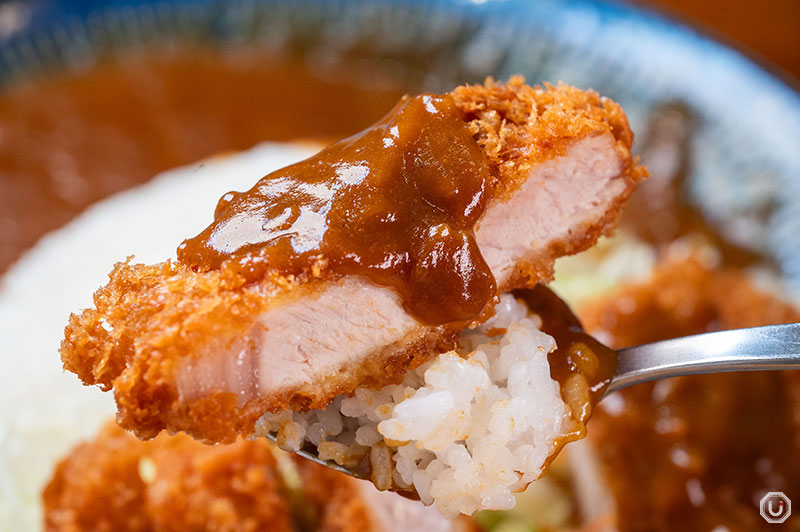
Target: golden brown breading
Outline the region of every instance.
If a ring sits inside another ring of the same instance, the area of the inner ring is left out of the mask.
[[[561,83],[556,86],[547,83],[542,87],[527,85],[523,76],[512,76],[507,83],[499,83],[490,78],[482,85],[468,85],[457,87],[452,93],[456,105],[463,114],[475,139],[484,150],[499,187],[510,192],[528,174],[535,164],[565,154],[571,142],[588,135],[610,132],[617,141],[619,154],[623,159],[631,180],[638,183],[647,177],[647,171],[632,160],[630,149],[633,143],[633,135],[623,110],[618,104],[590,90],[583,90]]]
[[[145,504],[144,484],[139,475],[139,463],[144,450],[154,447],[153,441],[144,444],[110,423],[95,441],[79,445],[63,460],[58,464],[51,479],[43,491],[44,527],[47,532],[80,532],[92,530],[98,532],[148,532],[152,530],[150,518],[141,511]]]
[[[53,477],[43,492],[45,529],[49,532],[160,532],[224,531],[229,532],[292,531],[289,505],[279,494],[280,485],[271,448],[267,441],[240,441],[227,446],[205,446],[186,436],[163,436],[144,443],[110,423],[94,441],[81,444],[57,466]]]
[[[635,185],[650,176],[647,171],[631,153],[633,134],[624,111],[617,103],[591,90],[583,90],[561,83],[556,86],[546,83],[543,87],[527,85],[523,76],[512,76],[507,83],[499,83],[489,77],[483,85],[467,85],[455,88],[452,94],[458,108],[463,114],[474,137],[487,156],[492,174],[496,180],[496,197],[501,198],[510,193],[528,176],[534,165],[565,154],[571,143],[586,136],[610,133],[616,141],[616,151],[624,165],[623,176],[627,187],[604,217],[574,231],[569,240],[552,242],[548,247],[518,266],[501,291],[533,286],[538,281],[546,282],[552,280],[554,260],[558,257],[577,253],[594,245],[599,237],[610,234],[615,227],[620,210],[635,189]]]
[[[71,315],[60,350],[65,369],[76,373],[86,385],[99,384],[106,390],[113,388],[118,407],[118,422],[142,438],[152,438],[162,430],[182,430],[206,442],[232,442],[240,434],[251,434],[256,420],[266,410],[322,408],[336,395],[352,392],[359,385],[379,386],[400,380],[405,371],[424,362],[432,353],[450,348],[459,332],[445,327],[432,327],[427,334],[398,346],[390,345],[382,352],[340,372],[338,377],[269,397],[256,397],[241,405],[235,395],[221,390],[193,400],[180,400],[175,380],[178,364],[187,357],[202,357],[209,337],[226,343],[250,328],[258,316],[271,307],[305,296],[320,283],[334,281],[338,276],[321,264],[301,276],[284,276],[273,272],[256,284],[248,284],[235,269],[226,267],[202,273],[194,272],[182,264],[169,261],[151,266],[126,263],[117,263],[106,286],[94,293],[94,308]],[[473,135],[486,153],[497,188],[501,194],[513,190],[535,164],[563,154],[571,142],[589,135],[612,134],[623,165],[624,192],[604,216],[574,231],[569,240],[554,242],[518,266],[502,290],[524,287],[551,278],[553,258],[585,249],[613,228],[620,207],[646,173],[630,155],[632,134],[620,106],[589,91],[583,91],[564,85],[535,88],[525,85],[523,79],[515,76],[505,85],[489,80],[483,85],[459,87],[452,94]]]

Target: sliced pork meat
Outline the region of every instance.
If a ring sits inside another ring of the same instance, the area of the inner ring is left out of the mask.
[[[646,174],[631,155],[632,135],[620,106],[593,93],[566,86],[529,87],[518,77],[508,82],[459,87],[451,93],[404,98],[390,114],[365,132],[332,145],[314,157],[264,177],[248,192],[226,194],[219,202],[212,225],[178,247],[178,260],[152,265],[119,263],[110,275],[110,282],[94,295],[95,307],[71,316],[61,350],[64,365],[85,383],[114,389],[120,425],[147,439],[163,430],[184,431],[205,442],[230,441],[253,432],[255,422],[265,411],[320,409],[338,395],[351,393],[359,386],[377,387],[402,380],[405,371],[452,347],[460,331],[490,317],[500,293],[550,279],[556,257],[583,251],[612,229],[622,205]]]

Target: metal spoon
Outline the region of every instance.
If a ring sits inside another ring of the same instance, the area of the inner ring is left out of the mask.
[[[800,369],[800,323],[793,323],[700,334],[662,341],[619,350],[619,366],[603,397],[611,393],[629,386],[653,380],[687,375],[739,371],[755,371],[789,369]],[[359,478],[365,476],[332,462],[320,459],[313,445],[308,445],[295,453],[300,456],[343,473]],[[276,442],[276,434],[269,434],[268,438]]]
[[[605,395],[629,386],[657,379],[686,375],[740,371],[755,371],[789,369],[800,369],[800,322],[700,334],[662,341],[619,350],[619,365],[615,375],[607,389]]]

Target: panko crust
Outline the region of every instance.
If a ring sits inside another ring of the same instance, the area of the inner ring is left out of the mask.
[[[281,483],[270,443],[263,441],[240,441],[228,446],[205,446],[186,436],[171,437],[166,435],[144,443],[111,423],[94,440],[79,445],[57,466],[52,478],[43,491],[44,527],[47,532],[197,532],[205,531],[252,532],[267,530],[277,532],[293,532],[289,503],[280,496]]]
[[[457,108],[461,111],[473,136],[486,154],[497,187],[506,193],[512,191],[530,172],[534,165],[565,154],[572,142],[583,137],[610,133],[616,141],[618,153],[625,166],[624,176],[634,184],[643,180],[648,176],[646,169],[638,164],[631,154],[633,135],[626,116],[620,105],[591,90],[584,90],[561,83],[554,85],[547,83],[540,87],[527,85],[523,76],[512,76],[507,83],[499,83],[489,77],[482,85],[463,85],[451,91]]]
[[[554,261],[558,257],[578,253],[594,245],[601,236],[611,234],[616,226],[622,207],[634,192],[637,185],[650,175],[632,154],[633,136],[626,115],[619,104],[591,90],[583,90],[563,83],[534,86],[527,85],[523,76],[513,76],[504,84],[489,78],[481,85],[467,85],[456,88],[452,94],[473,135],[487,156],[492,174],[496,181],[496,197],[500,199],[512,193],[527,176],[535,165],[565,154],[575,141],[585,137],[609,134],[615,139],[615,149],[623,168],[619,178],[626,187],[602,217],[589,221],[572,233],[569,239],[553,242],[546,248],[520,261],[502,291],[534,286],[537,282],[552,281]]]
[[[186,404],[180,401],[174,378],[178,363],[184,356],[199,356],[207,338],[235,338],[251,327],[256,317],[279,299],[279,294],[293,294],[292,288],[302,285],[300,280],[273,275],[254,285],[247,285],[239,274],[226,268],[201,274],[195,273],[179,263],[169,261],[153,265],[131,264],[127,261],[116,264],[109,277],[109,283],[94,294],[95,307],[70,316],[61,347],[62,360],[66,369],[75,373],[87,385],[99,384],[105,390],[113,388],[118,407],[118,420],[123,427],[133,430],[142,438],[153,437],[169,423],[179,423],[183,417],[198,415],[203,419],[215,419],[206,428],[209,441],[233,441],[244,423],[239,416],[229,416],[240,409],[234,394],[220,393]]]
[[[426,333],[398,345],[389,346],[333,379],[240,404],[235,394],[220,391],[195,400],[180,400],[174,378],[181,359],[202,356],[209,337],[234,338],[253,326],[258,316],[270,307],[308,295],[320,284],[338,278],[323,262],[300,276],[284,276],[271,271],[261,282],[249,283],[233,267],[196,273],[180,263],[169,261],[153,265],[130,264],[130,260],[115,265],[108,284],[94,293],[94,307],[71,315],[60,350],[65,369],[76,373],[85,384],[113,390],[118,407],[117,422],[142,438],[153,438],[160,430],[183,431],[205,442],[233,442],[238,435],[249,435],[261,413],[283,409],[304,410],[323,407],[336,396],[362,385],[377,387],[402,380],[402,375],[437,353],[452,348],[459,331],[445,327],[429,328]],[[554,258],[587,249],[601,236],[613,230],[621,207],[647,173],[630,154],[633,136],[623,112],[617,104],[590,91],[583,91],[566,85],[530,87],[517,75],[504,84],[489,79],[482,85],[462,86],[451,92],[457,106],[488,159],[498,198],[511,193],[537,163],[565,154],[571,143],[588,136],[612,134],[623,171],[624,190],[604,215],[575,230],[567,240],[555,242],[520,263],[500,291],[532,286],[552,278]]]
[[[143,439],[155,437],[161,430],[182,430],[205,443],[232,442],[240,435],[252,434],[255,423],[264,412],[288,408],[297,410],[323,407],[333,397],[352,391],[356,384],[377,387],[400,380],[406,371],[421,364],[434,352],[446,351],[454,346],[458,332],[439,329],[399,346],[389,346],[381,353],[342,373],[338,379],[265,397],[261,395],[242,404],[234,393],[219,391],[191,400],[181,400],[174,377],[183,357],[201,356],[206,339],[211,337],[234,338],[250,329],[259,315],[273,305],[313,290],[314,278],[286,278],[276,274],[258,284],[247,284],[235,271],[226,269],[197,274],[179,263],[169,261],[153,265],[131,264],[127,261],[115,265],[108,284],[94,294],[95,307],[70,316],[61,350],[64,367],[77,374],[85,385],[98,385],[106,391],[113,388],[118,409],[117,422]]]

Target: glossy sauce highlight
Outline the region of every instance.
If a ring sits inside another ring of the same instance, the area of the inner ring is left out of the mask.
[[[220,199],[213,223],[200,234],[179,246],[178,259],[199,272],[230,265],[255,282],[271,269],[287,275],[302,275],[321,267],[341,275],[360,275],[377,284],[395,289],[407,310],[423,324],[433,325],[471,322],[482,316],[496,296],[496,282],[474,239],[474,226],[485,210],[491,192],[487,161],[449,95],[426,94],[401,100],[385,118],[361,133],[331,145],[309,159],[267,175],[246,193],[229,192]]]

